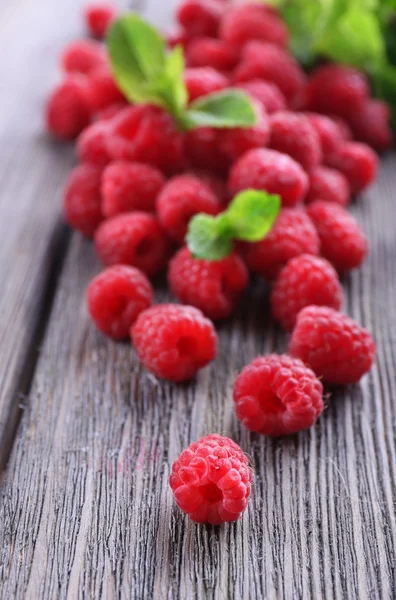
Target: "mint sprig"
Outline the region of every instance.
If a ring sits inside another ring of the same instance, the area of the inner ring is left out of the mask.
[[[235,197],[227,209],[215,217],[200,213],[191,219],[186,239],[187,244],[193,256],[197,258],[209,260],[219,260],[229,255],[233,248],[234,240],[254,242],[262,240],[269,232],[274,224],[280,210],[281,200],[279,195],[271,195],[266,192],[249,189],[242,192]]]
[[[185,66],[184,56],[182,47],[178,46],[168,53],[165,41],[157,30],[136,14],[131,13],[121,17],[113,24],[108,35],[107,44],[113,73],[118,85],[128,100],[134,103],[148,103],[160,106],[172,114],[181,129],[191,129],[207,126],[217,128],[251,127],[256,124],[257,118],[252,102],[246,94],[236,89],[229,89],[200,98],[188,105],[188,96],[183,77]]]

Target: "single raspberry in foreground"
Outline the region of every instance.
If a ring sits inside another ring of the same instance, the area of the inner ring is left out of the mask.
[[[271,302],[272,312],[275,318],[285,330],[289,331],[293,329],[299,311],[306,306],[311,305],[328,306],[335,309],[340,309],[342,304],[342,290],[337,273],[331,264],[325,259],[315,256],[304,254],[290,260],[280,273],[271,292]]]
[[[323,386],[312,370],[304,365],[303,361],[284,355],[271,354],[267,356],[259,357],[243,369],[236,380],[234,390],[234,402],[237,416],[248,429],[265,435],[276,436],[292,434],[312,426],[323,411]]]
[[[178,506],[184,512],[195,522],[217,525],[238,520],[247,505],[251,490],[252,471],[248,464],[248,460],[242,450],[233,440],[213,433],[189,445],[173,464],[169,482]]]
[[[161,304],[152,307],[141,313],[131,331],[132,342],[141,361],[146,368],[160,378],[178,382],[188,380],[194,377],[199,370],[204,367],[215,358],[217,351],[217,336],[212,322],[204,316],[202,312],[193,307],[173,304]]]
[[[106,269],[92,280],[87,291],[87,301],[89,313],[98,329],[103,333],[115,339],[123,339],[128,338],[131,326],[141,312],[151,306],[153,298],[153,290],[146,276],[136,268],[124,265],[116,265]]]
[[[84,15],[88,31],[94,36],[101,39],[105,37],[111,25],[117,17],[118,12],[116,7],[109,3],[101,2],[95,2],[86,6],[84,10]]]
[[[79,231],[84,235],[88,237],[92,236],[103,219],[101,207],[101,197],[100,190],[102,169],[96,166],[89,164],[80,164],[70,172],[65,188],[63,202],[65,219],[70,226]]]
[[[290,343],[289,350],[290,354],[299,358],[311,367],[324,382],[337,385],[346,385],[358,382],[364,374],[370,370],[375,357],[375,344],[369,332],[357,324],[353,319],[342,313],[327,307],[310,306],[305,308],[299,313]]]

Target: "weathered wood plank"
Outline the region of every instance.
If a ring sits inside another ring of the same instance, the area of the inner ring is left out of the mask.
[[[346,280],[347,310],[375,333],[378,345],[378,363],[360,385],[335,393],[329,401],[329,407],[315,428],[292,439],[270,440],[244,432],[234,417],[231,398],[232,383],[238,370],[259,353],[285,349],[286,340],[268,322],[266,289],[259,284],[233,321],[220,327],[220,357],[192,383],[181,386],[158,382],[141,369],[129,344],[115,344],[102,338],[89,323],[84,304],[84,291],[89,280],[99,267],[88,244],[75,235],[61,281],[35,378],[5,480],[1,520],[4,525],[0,545],[4,598],[75,598],[79,597],[184,598],[393,598],[396,590],[394,572],[396,532],[394,507],[396,472],[395,447],[395,335],[396,313],[393,301],[396,291],[392,185],[394,155],[383,161],[380,179],[354,209],[370,237],[371,255],[363,269]],[[201,435],[217,431],[232,436],[251,456],[257,472],[250,508],[239,523],[219,528],[192,525],[176,508],[167,485],[170,465],[182,448]]]

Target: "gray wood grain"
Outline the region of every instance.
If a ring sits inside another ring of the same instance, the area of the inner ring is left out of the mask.
[[[263,284],[254,285],[234,319],[220,327],[220,356],[190,384],[176,385],[157,381],[139,366],[130,344],[114,344],[95,331],[87,316],[84,297],[87,283],[100,268],[90,243],[73,234],[49,319],[37,365],[1,491],[0,514],[0,599],[52,599],[56,598],[209,599],[385,599],[396,597],[395,564],[396,534],[395,511],[396,487],[395,412],[396,282],[394,218],[395,154],[383,159],[379,180],[353,209],[370,239],[371,253],[363,268],[345,280],[346,310],[374,332],[378,347],[378,362],[361,384],[332,394],[327,409],[314,429],[289,439],[273,440],[246,433],[234,417],[231,397],[233,382],[238,371],[259,353],[285,350],[287,340],[269,320],[267,290]],[[40,137],[39,116],[44,88],[54,68],[54,50],[63,45],[63,36],[79,34],[72,2],[63,4],[18,2],[6,8],[2,34],[11,44],[16,23],[29,23],[38,13],[37,32],[27,34],[32,54],[26,58],[22,48],[17,50],[16,66],[26,61],[27,84],[14,75],[14,90],[20,85],[24,120],[19,120],[15,96],[7,91],[0,101],[10,118],[0,117],[12,153],[1,153],[3,189],[10,189],[2,210],[2,274],[7,285],[1,307],[7,329],[4,336],[10,347],[7,360],[10,395],[16,388],[25,345],[16,334],[33,338],[31,319],[41,311],[32,307],[48,268],[48,241],[56,227],[60,197],[54,197],[71,162],[71,152]],[[251,457],[256,477],[248,510],[238,523],[219,528],[193,525],[175,506],[167,482],[172,461],[191,441],[214,431],[233,437]],[[163,23],[170,7],[164,3],[149,6],[151,16]],[[25,261],[10,263],[14,252],[26,239]],[[31,88],[32,105],[28,106],[22,91]],[[20,188],[22,199],[14,202],[12,194]],[[158,287],[157,301],[166,293]],[[62,19],[55,29],[60,9]]]

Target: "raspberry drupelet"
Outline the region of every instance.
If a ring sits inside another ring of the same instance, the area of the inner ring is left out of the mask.
[[[99,42],[91,40],[76,40],[78,41],[73,41],[66,45],[60,57],[60,65],[67,73],[79,73],[87,75],[94,69],[106,65],[106,56],[102,46]]]
[[[331,155],[327,162],[330,167],[337,169],[345,176],[349,183],[352,193],[356,194],[360,192],[370,185],[374,180],[377,174],[378,166],[378,156],[368,145],[357,142],[348,142]]]
[[[114,161],[120,159],[146,163],[158,168],[166,173],[174,173],[180,170],[184,164],[184,141],[183,134],[177,130],[175,122],[169,114],[160,108],[150,105],[138,105],[128,107],[121,111],[111,122],[112,132],[107,141],[107,150]]]
[[[105,217],[112,217],[121,213],[137,211],[154,212],[156,199],[165,183],[165,178],[159,170],[143,163],[136,163],[125,161],[115,161],[107,166],[103,173],[102,180],[102,209]]]
[[[342,173],[334,169],[320,165],[311,170],[309,177],[310,181],[310,185],[308,193],[305,199],[305,203],[309,204],[317,200],[321,200],[334,203],[339,205],[345,207],[349,204],[351,195],[348,181]]]
[[[104,221],[98,229],[95,236],[95,245],[98,256],[105,266],[109,266],[117,264],[124,264],[133,266],[143,271],[149,276],[153,276],[166,266],[171,250],[170,243],[158,221],[153,215],[143,212],[136,212],[121,214]]]
[[[102,169],[96,166],[88,164],[81,164],[76,167],[70,172],[64,193],[64,213],[67,223],[87,237],[91,237],[103,219],[101,207],[101,197],[100,190]]]
[[[259,357],[243,369],[236,379],[234,389],[234,398],[236,414],[247,429],[264,435],[277,436],[293,434],[312,426],[323,411],[323,388],[322,384],[313,371],[300,360],[284,355],[271,355]]]
[[[360,226],[354,217],[346,210],[337,204],[326,202],[318,199],[307,207],[307,212],[317,230],[320,239],[321,253],[339,272],[345,272],[360,266],[367,254],[368,248],[367,240]]]
[[[157,210],[158,218],[162,226],[169,236],[178,243],[182,244],[186,235],[189,221],[195,214],[202,213],[213,215],[218,214],[222,209],[222,205],[220,201],[216,196],[210,186],[198,178],[190,174],[184,174],[173,178],[164,186],[157,199]]]
[[[87,82],[84,76],[73,75],[69,77],[55,88],[49,97],[46,108],[46,122],[48,130],[56,136],[62,139],[74,139],[89,125],[91,117],[91,113],[87,99]]]
[[[311,367],[324,382],[337,385],[346,385],[358,382],[364,374],[370,370],[375,358],[375,344],[369,332],[357,324],[353,319],[342,313],[327,307],[310,306],[305,308],[299,313],[289,346],[290,354],[299,358]]]
[[[271,194],[280,194],[282,201],[282,206],[292,207],[302,201],[308,189],[308,176],[299,164],[289,156],[274,150],[260,148],[248,151],[233,165],[229,177],[229,189],[233,196],[245,189],[264,190]]]
[[[271,305],[273,315],[286,331],[292,331],[298,314],[301,309],[309,305],[323,305],[339,310],[342,304],[342,290],[337,273],[328,261],[319,257],[304,254],[290,260],[279,274],[272,289],[271,296]]]
[[[234,310],[241,295],[248,285],[248,272],[241,258],[235,252],[220,261],[209,261],[193,258],[189,249],[185,247],[178,251],[169,263],[168,279],[169,285],[174,295],[182,302],[195,306],[211,319],[216,320],[228,317]]]
[[[87,291],[87,303],[89,312],[97,328],[106,335],[115,339],[125,339],[129,337],[130,329],[140,313],[151,306],[153,299],[153,290],[146,276],[136,268],[124,265],[116,265],[106,269],[92,280]]]
[[[189,445],[173,464],[169,482],[178,506],[184,512],[194,521],[198,523],[208,523],[215,525],[238,520],[246,508],[251,491],[252,471],[248,464],[248,460],[242,450],[233,440],[213,433]]]
[[[322,151],[319,137],[315,129],[307,118],[303,114],[286,111],[280,111],[270,117],[270,130],[271,130],[269,146],[274,149],[290,156],[301,165],[308,173],[322,162]]]
[[[260,275],[269,280],[274,279],[289,260],[302,254],[319,255],[320,243],[318,234],[312,221],[304,211],[299,209],[282,209],[271,231],[262,241],[249,244],[243,244],[242,249],[243,255],[249,268]]]
[[[95,2],[86,6],[84,10],[84,17],[88,31],[94,36],[100,39],[104,38],[111,25],[117,17],[118,13],[116,7],[109,3],[101,2]]]
[[[152,307],[142,312],[131,330],[132,341],[138,356],[145,367],[155,375],[161,378],[177,382],[185,381],[194,377],[199,370],[207,365],[215,358],[217,351],[217,336],[212,322],[204,316],[202,312],[193,307],[173,304],[160,304]]]

